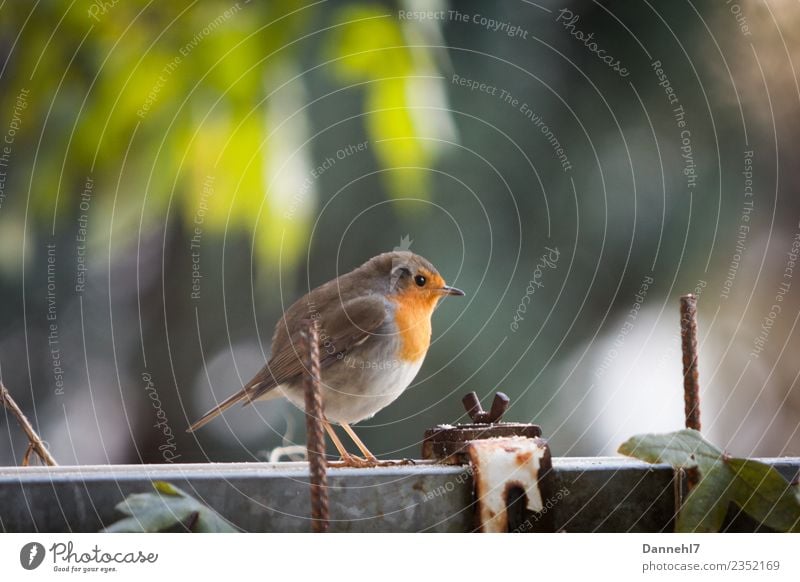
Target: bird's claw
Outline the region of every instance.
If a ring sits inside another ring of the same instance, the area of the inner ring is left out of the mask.
[[[409,465],[413,465],[417,464],[414,460],[405,458],[400,460],[380,460],[375,457],[371,457],[365,458],[354,455],[349,455],[346,457],[342,457],[339,461],[329,462],[327,466],[334,468],[346,467],[357,468],[387,467]]]
[[[380,466],[395,466],[414,465],[418,464],[413,459],[403,458],[404,459],[394,460],[380,461]]]
[[[373,457],[372,459],[360,457],[355,455],[348,455],[340,458],[340,460],[328,463],[329,467],[340,467],[363,468],[373,467],[378,465],[379,461]]]

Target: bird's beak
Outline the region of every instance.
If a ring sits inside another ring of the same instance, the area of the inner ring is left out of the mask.
[[[440,290],[443,294],[447,295],[458,296],[463,296],[465,295],[464,291],[453,287],[447,286],[443,286]]]

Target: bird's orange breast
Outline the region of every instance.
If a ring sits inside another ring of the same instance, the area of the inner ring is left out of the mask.
[[[431,331],[431,316],[436,302],[417,295],[405,294],[394,299],[396,306],[395,319],[400,339],[400,350],[398,355],[399,359],[405,362],[418,362],[426,353],[430,345]]]

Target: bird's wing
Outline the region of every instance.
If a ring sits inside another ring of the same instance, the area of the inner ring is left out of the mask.
[[[366,295],[351,300],[346,303],[330,304],[328,309],[321,310],[318,321],[320,364],[321,370],[348,354],[351,350],[369,340],[386,320],[387,308],[384,298],[379,295]],[[300,352],[300,340],[301,326],[306,325],[306,321],[297,321],[294,329],[286,329],[284,333],[277,333],[273,345],[273,353],[268,363],[239,391],[205,414],[187,430],[191,432],[201,427],[228,408],[241,401],[246,405],[264,396],[278,385],[297,380],[305,371],[305,355]],[[277,325],[285,325],[284,318]]]

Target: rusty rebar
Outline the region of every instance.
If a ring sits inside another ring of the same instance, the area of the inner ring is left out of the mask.
[[[698,376],[697,320],[697,299],[692,293],[681,297],[680,301],[682,352],[684,388],[685,416],[685,427],[691,429],[701,431],[700,410],[700,400]]]
[[[305,371],[304,378],[307,437],[307,453],[309,465],[312,531],[318,533],[327,531],[329,524],[329,509],[325,451],[326,447],[324,430],[319,355],[318,332],[315,320],[309,320],[301,333],[301,352],[305,358]]]
[[[31,452],[35,452],[42,462],[50,466],[57,466],[57,463],[50,453],[42,440],[36,432],[30,422],[16,403],[2,382],[0,380],[0,404],[4,405],[15,417],[28,438],[29,444],[23,457],[23,466],[28,466]]]
[[[685,419],[685,428],[701,431],[698,362],[697,331],[697,298],[692,294],[688,294],[681,297],[680,302],[682,352],[684,387]],[[697,467],[693,467],[685,469],[687,491],[691,491],[700,482],[700,476]]]

